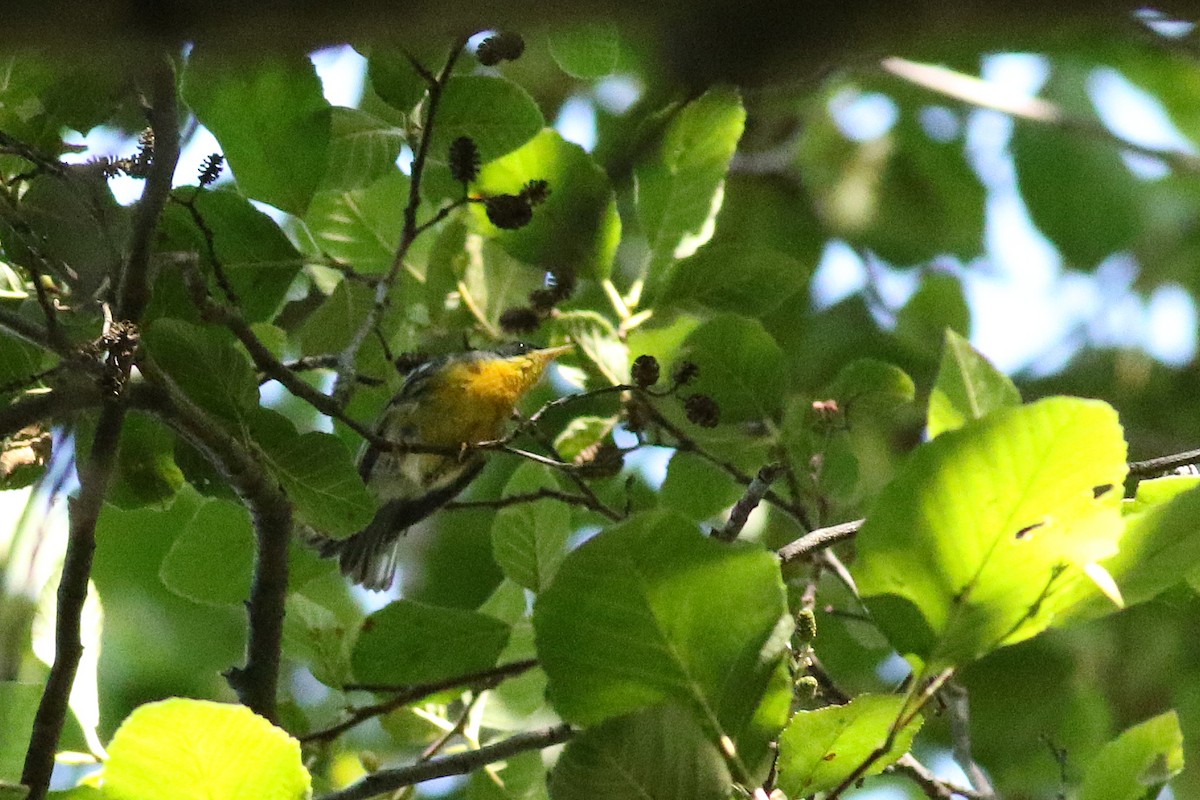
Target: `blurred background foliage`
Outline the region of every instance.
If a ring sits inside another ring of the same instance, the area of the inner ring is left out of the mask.
[[[567,389],[624,381],[631,358],[650,352],[666,367],[688,357],[702,368],[694,388],[718,400],[723,425],[695,435],[711,450],[751,473],[782,447],[804,474],[799,494],[816,525],[859,518],[919,439],[946,328],[962,333],[1013,377],[1027,400],[1060,393],[1102,398],[1118,408],[1134,460],[1189,449],[1200,441],[1200,391],[1195,364],[1200,267],[1200,42],[1192,24],[1149,12],[1108,15],[1100,8],[1089,21],[1014,31],[980,22],[961,37],[923,37],[793,70],[789,60],[768,61],[745,85],[705,85],[694,60],[620,19],[564,20],[527,31],[524,56],[496,68],[462,57],[442,99],[420,212],[426,219],[460,192],[442,155],[455,136],[472,136],[485,164],[473,191],[516,192],[528,178],[548,179],[552,195],[527,229],[500,232],[477,213],[455,214],[415,243],[383,323],[388,347],[368,339],[357,368],[384,381],[356,393],[350,415],[369,420],[399,384],[385,353],[455,350],[507,337],[502,316],[548,282],[573,281],[574,292],[526,338],[571,335],[584,346],[524,405],[528,411]],[[403,54],[405,48],[436,70],[451,41],[425,30],[401,38],[265,56],[204,40],[180,59],[185,155],[155,249],[164,254],[191,249],[224,264],[246,320],[277,355],[290,359],[340,351],[371,301],[371,289],[345,274],[380,276],[390,265],[401,224],[425,84]],[[245,633],[239,606],[253,548],[248,518],[197,454],[136,416],[125,430],[116,485],[100,523],[94,580],[103,606],[96,684],[101,739],[139,703],[169,695],[230,699],[220,671],[238,660]],[[95,335],[95,296],[123,248],[140,180],[102,175],[93,159],[133,156],[142,123],[129,70],[10,48],[0,61],[0,175],[21,194],[0,193],[0,304],[38,319],[29,276],[39,272],[72,310],[61,320],[81,340]],[[1048,743],[1066,749],[1069,781],[1116,732],[1171,707],[1179,711],[1190,761],[1200,762],[1200,662],[1196,592],[1183,585],[1129,611],[998,651],[967,670],[976,756],[1011,797],[1053,797],[1064,775]],[[147,321],[149,346],[207,410],[288,442],[329,422],[234,358],[229,332],[201,324],[177,272],[160,269]],[[45,668],[34,655],[64,513],[44,510],[46,488],[71,484],[67,430],[48,465],[13,474],[2,500],[0,659],[4,680],[41,681]],[[336,719],[350,633],[377,599],[350,590],[330,566],[295,548],[287,649],[285,725],[300,732]],[[400,588],[405,598],[465,610],[496,602],[504,572],[484,531],[502,523],[492,508],[442,512],[408,536]],[[611,506],[663,504],[701,522],[722,515],[740,494],[713,466],[685,452],[648,447],[594,489]],[[827,578],[818,608],[821,658],[847,691],[881,690],[897,677],[889,646]],[[350,733],[344,751],[418,752],[439,730],[406,710]],[[20,380],[51,365],[34,347],[0,335],[0,383],[10,397]],[[513,459],[494,458],[468,496],[493,498],[522,471]],[[790,517],[758,514],[750,533],[777,547],[802,532]],[[200,160],[222,151],[230,167],[211,188],[195,187]],[[437,788],[447,797],[492,797],[495,789],[478,779]],[[616,404],[598,397],[590,410],[630,444]],[[515,716],[539,705],[536,681],[505,698]],[[1200,771],[1176,779],[1176,797],[1200,796]],[[567,526],[578,535],[598,520],[576,507]],[[922,741],[948,744],[946,726],[931,718]],[[283,417],[243,419],[248,398]],[[829,399],[842,410],[831,422],[812,404]],[[58,159],[72,163],[69,182],[53,174]],[[357,437],[333,425],[352,451]],[[89,441],[84,421],[72,441]]]

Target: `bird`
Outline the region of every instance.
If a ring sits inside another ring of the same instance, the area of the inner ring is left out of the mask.
[[[381,503],[378,511],[367,527],[347,538],[333,539],[311,530],[305,536],[322,557],[338,559],[342,573],[370,590],[383,591],[391,587],[399,553],[400,536],[411,526],[425,518],[457,496],[481,471],[486,460],[482,451],[470,449],[467,445],[500,438],[519,401],[538,381],[546,367],[559,356],[571,351],[575,345],[539,348],[523,343],[512,343],[489,350],[474,350],[435,357],[409,372],[401,388],[383,410],[374,429],[377,436],[393,442],[460,449],[457,455],[397,451],[365,441],[358,458],[359,475]]]

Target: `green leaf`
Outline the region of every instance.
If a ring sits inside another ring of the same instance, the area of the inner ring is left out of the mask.
[[[446,84],[434,123],[429,155],[440,161],[446,161],[450,144],[461,135],[474,141],[484,163],[490,162],[522,146],[542,130],[545,120],[535,101],[522,87],[502,77],[480,75],[454,76]]]
[[[720,408],[722,422],[742,422],[758,420],[774,415],[781,407],[785,386],[784,354],[759,321],[732,315],[721,315],[703,323],[687,336],[679,357],[696,363],[700,369],[699,377],[688,386],[686,391],[707,394],[715,400]]]
[[[996,409],[1019,405],[1021,401],[1020,393],[1010,379],[972,348],[967,340],[949,328],[945,333],[943,352],[936,379],[930,395],[927,426],[929,438],[933,438],[946,431],[954,430],[973,420],[982,418]]]
[[[635,172],[638,212],[652,251],[651,276],[655,275],[673,259],[675,251],[686,237],[698,235],[707,221],[719,208],[719,193],[743,130],[746,116],[739,93],[731,87],[718,87],[712,89],[677,112],[666,127],[657,152],[649,159],[637,165]]]
[[[76,296],[92,296],[124,262],[130,224],[130,210],[117,204],[106,182],[97,174],[71,172],[68,177],[42,175],[32,180],[16,205],[16,213],[6,211],[0,218],[0,237],[7,259],[13,263],[44,271],[68,285]]]
[[[539,752],[525,752],[483,769],[474,771],[468,780],[465,800],[548,800],[546,767]]]
[[[5,330],[0,330],[0,385],[10,385],[14,386],[26,383],[29,378],[42,370],[42,350],[10,334]]]
[[[620,44],[616,25],[610,20],[595,20],[562,28],[549,34],[549,48],[551,56],[567,75],[581,79],[596,79],[609,74],[615,68],[620,51]]]
[[[375,288],[358,281],[342,279],[323,303],[304,321],[296,335],[303,352],[310,355],[338,353],[351,341],[375,302]]]
[[[485,209],[479,204],[471,204],[475,219],[483,233],[499,242],[514,257],[529,264],[548,269],[573,271],[582,277],[602,279],[609,275],[622,229],[615,198],[607,175],[580,146],[565,141],[556,131],[546,128],[518,150],[483,167],[472,190],[482,195],[517,194],[531,179],[548,181],[550,196],[534,208],[532,222],[516,230],[501,230],[487,220]]]
[[[54,157],[68,150],[63,141],[63,127],[84,133],[111,118],[114,112],[114,100],[121,95],[124,82],[121,69],[114,69],[114,62],[105,58],[77,60],[60,58],[28,48],[12,51],[0,60],[0,130]]]
[[[404,48],[372,46],[369,52],[367,73],[370,84],[379,98],[398,111],[408,115],[425,95],[429,84],[415,69],[404,51],[413,51],[408,44]],[[422,59],[432,53],[422,52],[433,49],[422,45],[414,55]]]
[[[347,191],[367,186],[393,170],[405,139],[404,131],[368,113],[356,109],[334,106],[332,110],[328,162],[319,188],[323,191]]]
[[[767,313],[789,300],[808,283],[809,271],[806,266],[788,255],[754,242],[714,242],[702,248],[693,255],[674,264],[666,276],[660,300],[668,303],[691,302],[718,311],[735,312],[757,317]]]
[[[660,492],[662,505],[698,522],[709,519],[735,503],[742,494],[742,489],[723,470],[695,454],[677,450],[671,457]]]
[[[914,451],[876,501],[857,539],[858,557],[853,572],[872,616],[900,652],[920,656],[929,670],[962,664],[1000,647],[1029,638],[1047,627],[1070,600],[1069,588],[1085,578],[1084,568],[1113,554],[1122,528],[1119,491],[1126,473],[1124,439],[1115,411],[1105,403],[1071,398],[1052,398],[1027,406],[998,409],[987,417],[941,435]]]
[[[1156,797],[1164,784],[1184,768],[1183,736],[1176,711],[1169,711],[1130,728],[1102,748],[1092,761],[1085,774],[1078,800],[1140,800]]]
[[[159,574],[165,586],[176,594],[203,605],[236,605],[249,598],[255,554],[255,539],[249,513],[243,505],[216,499],[206,501],[184,527],[182,533],[173,543],[162,563]]]
[[[243,706],[176,698],[139,706],[121,725],[108,748],[109,756],[103,771],[104,795],[112,800],[203,800],[222,798],[228,800],[300,800],[309,796],[311,790],[309,774],[302,764],[299,742]]]
[[[1069,266],[1091,269],[1109,255],[1133,247],[1142,226],[1142,203],[1136,181],[1123,162],[1120,149],[1086,136],[1071,135],[1051,126],[1028,124],[1015,126],[1011,144],[1020,192],[1035,226],[1058,247]],[[1057,58],[1054,72],[1042,95],[1092,123],[1100,125],[1087,94],[1087,83],[1093,71],[1093,64]],[[1106,188],[1101,193],[1091,190],[1098,185]]]
[[[37,684],[0,681],[0,781],[20,782],[24,762],[35,715],[41,698],[42,687]]]
[[[577,353],[602,375],[607,384],[614,385],[626,382],[629,377],[629,350],[613,324],[604,316],[589,310],[562,311],[553,318],[554,334],[577,344]]]
[[[630,797],[645,800],[724,800],[730,795],[731,781],[727,768],[716,746],[704,738],[703,732],[684,710],[672,705],[659,705],[633,714],[609,720],[584,732],[569,742],[559,759],[551,776],[550,791],[554,800],[625,800]]]
[[[126,418],[121,434],[120,446],[118,450],[116,478],[107,497],[108,501],[122,508],[132,508],[169,501],[184,482],[184,476],[174,460],[175,435],[156,420],[140,415],[132,415]]]
[[[159,366],[168,373],[193,402],[228,421],[238,420],[258,405],[257,381],[252,367],[240,349],[232,345],[230,338],[217,330],[171,319],[162,318],[154,321],[143,335],[143,342]]]
[[[548,698],[562,717],[575,724],[590,725],[669,700],[687,707],[710,738],[724,734],[736,740],[748,731],[792,629],[776,559],[760,548],[741,544],[728,545],[703,537],[694,524],[670,513],[644,513],[598,534],[566,557],[551,586],[538,597],[533,618],[539,659],[549,678]]]
[[[554,440],[555,448],[565,461],[572,461],[586,450],[608,439],[618,421],[618,417],[581,416],[573,418]]]
[[[932,353],[937,343],[943,339],[945,330],[951,330],[966,336],[970,328],[970,310],[964,297],[962,284],[957,277],[941,272],[932,271],[925,274],[918,289],[896,316],[896,336],[919,352]]]
[[[377,502],[360,477],[348,446],[336,435],[320,432],[297,433],[291,423],[281,415],[268,409],[260,408],[255,410],[252,422],[253,435],[267,457],[267,465],[283,486],[300,519],[322,533],[336,538],[353,535],[370,523],[377,509]]]
[[[899,407],[912,403],[915,397],[915,385],[911,377],[896,365],[874,359],[862,358],[850,362],[840,370],[829,388],[830,395],[837,401],[842,411],[849,416],[857,414],[880,415],[890,413]]]
[[[405,685],[429,682],[476,672],[494,666],[509,637],[509,626],[493,617],[479,612],[434,606],[407,600],[399,600],[370,615],[364,623],[351,657],[354,674],[359,682],[371,684]]]
[[[829,706],[811,711],[798,711],[780,737],[779,785],[790,797],[805,797],[836,787],[867,759],[875,749],[885,744],[889,730],[904,711],[906,697],[891,695],[871,695],[863,694],[845,705]],[[899,731],[891,748],[864,773],[863,777],[878,774],[907,751],[923,720],[918,716]]]
[[[182,79],[182,95],[197,117],[217,138],[242,193],[298,216],[303,216],[325,172],[330,135],[330,107],[311,61],[304,57],[274,58],[235,65],[221,59],[215,52],[200,44],[190,54]]]
[[[403,209],[408,201],[409,181],[398,169],[394,169],[368,187],[340,192],[317,192],[304,221],[318,246],[327,254],[347,263],[359,271],[371,274],[385,274],[392,264],[403,227]]]
[[[493,552],[496,562],[507,577],[524,588],[537,592],[547,587],[566,554],[566,544],[572,530],[570,508],[560,501],[549,499],[502,508],[496,512],[491,531]],[[533,492],[543,488],[558,489],[557,484],[542,466],[528,462],[518,467],[506,485],[504,496]]]
[[[284,625],[284,652],[309,668],[315,678],[326,685],[340,690],[350,679],[350,656],[353,639],[347,626],[330,609],[299,593],[289,592],[287,599],[287,612]]]
[[[1136,497],[1123,503],[1125,530],[1120,541],[1120,551],[1102,563],[1118,586],[1127,606],[1147,602],[1183,580],[1195,585],[1200,574],[1200,523],[1200,478],[1192,476],[1168,476],[1138,482]],[[1076,593],[1086,600],[1069,614],[1071,619],[1101,616],[1115,610],[1111,602],[1091,586],[1081,585]]]
[[[211,190],[190,186],[176,189],[174,197],[181,202],[168,204],[159,223],[155,249],[160,253],[192,252],[197,254],[206,273],[212,276],[214,253],[237,298],[238,309],[249,322],[263,322],[274,317],[300,269],[302,261],[299,253],[273,219],[257,209],[244,197],[226,189]],[[191,300],[187,296],[178,270],[163,270],[155,287],[155,299],[147,313],[151,316],[177,316],[183,313],[193,313]],[[212,239],[212,252],[205,232],[182,202],[192,204]],[[219,303],[229,302],[211,276],[208,282]]]

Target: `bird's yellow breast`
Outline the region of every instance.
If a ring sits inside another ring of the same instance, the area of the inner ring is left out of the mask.
[[[503,434],[504,424],[511,416],[517,402],[539,377],[541,370],[535,368],[529,360],[509,358],[470,360],[448,365],[433,383],[421,408],[419,427],[421,440],[431,444],[452,444],[483,441],[498,438]]]

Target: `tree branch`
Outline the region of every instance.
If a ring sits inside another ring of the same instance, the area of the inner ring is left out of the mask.
[[[363,722],[419,700],[432,694],[452,688],[494,686],[504,679],[524,673],[538,664],[537,659],[526,659],[461,676],[457,676],[440,681],[400,688],[363,685],[351,685],[343,688],[347,690],[382,691],[397,691],[396,695],[381,702],[355,710],[347,719],[328,728],[311,732],[298,738],[301,742],[328,741]]]
[[[255,566],[247,609],[249,629],[245,667],[228,669],[226,677],[242,703],[270,721],[276,719],[276,700],[288,573],[288,547],[292,526],[292,508],[288,497],[264,468],[260,459],[173,386],[168,377],[147,360],[139,365],[150,383],[134,386],[129,397],[133,407],[153,414],[195,447],[222,473],[251,512],[257,542]]]
[[[566,742],[575,734],[568,725],[562,724],[523,733],[478,749],[433,759],[406,767],[377,771],[343,790],[324,795],[320,800],[363,800],[404,787],[441,777],[466,774],[488,764],[505,759],[526,751],[542,749]]]
[[[803,559],[834,544],[850,539],[856,534],[865,522],[864,518],[852,521],[814,530],[779,549],[777,553],[784,564]]]
[[[69,535],[57,597],[55,656],[36,715],[21,779],[29,788],[30,800],[43,800],[48,790],[56,750],[68,710],[69,697],[82,653],[81,622],[95,547],[95,528],[112,479],[127,407],[122,396],[137,343],[136,325],[149,299],[149,262],[158,221],[168,196],[179,151],[174,69],[166,58],[151,72],[152,98],[149,116],[157,138],[162,137],[162,149],[157,151],[136,213],[129,259],[121,275],[118,309],[121,322],[104,332],[106,336],[119,328],[106,364],[106,382],[111,393],[105,397],[87,463],[79,469],[80,493],[70,504]]]
[[[387,275],[376,287],[374,302],[354,335],[341,354],[332,395],[338,405],[344,405],[353,386],[358,353],[369,334],[376,326],[388,301],[393,287],[413,242],[428,226],[418,226],[416,217],[421,198],[421,186],[438,107],[446,84],[457,60],[467,43],[467,37],[460,37],[453,44],[442,71],[435,77],[410,56],[415,69],[425,78],[429,86],[421,137],[414,153],[409,182],[409,198],[403,214],[404,220],[403,230]]]
[[[738,537],[745,525],[751,512],[760,504],[771,485],[782,474],[783,468],[781,464],[769,464],[762,467],[731,511],[727,524],[719,530],[713,529],[712,537],[722,541],[731,542]]]

